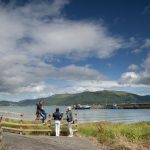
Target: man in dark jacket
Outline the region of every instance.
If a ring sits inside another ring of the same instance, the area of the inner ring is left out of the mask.
[[[69,132],[69,134],[70,132],[69,137],[73,137],[73,132],[72,125],[74,121],[72,112],[71,107],[70,105],[67,109],[66,116],[67,114],[67,119]]]
[[[41,99],[37,105],[37,108],[36,113],[37,119],[39,119],[41,115],[42,119],[42,122],[45,123],[46,117],[46,113],[43,107],[44,103],[43,99],[42,101]]]
[[[60,134],[60,122],[63,116],[63,114],[59,112],[59,108],[56,108],[56,112],[53,113],[53,117],[55,121],[55,130],[56,136],[59,136]]]

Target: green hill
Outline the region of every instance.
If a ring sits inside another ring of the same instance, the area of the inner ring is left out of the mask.
[[[115,104],[128,103],[150,103],[150,95],[144,96],[142,96],[134,94],[121,91],[105,91],[107,90],[103,91],[89,92],[90,91],[74,94],[58,94],[45,98],[41,98],[45,100],[45,105],[62,105],[81,104],[90,104],[88,105],[95,104],[110,104],[117,103]],[[33,99],[31,100],[25,100],[17,102],[4,101],[0,101],[0,105],[2,106],[15,105],[23,106],[30,105],[34,105],[40,100],[38,99]]]
[[[144,96],[142,96],[134,94],[121,91],[105,91],[107,90],[103,91],[89,92],[90,91],[74,94],[58,94],[45,98],[41,98],[45,100],[45,105],[63,105],[80,104],[90,104],[88,105],[95,104],[111,104],[115,103],[119,104],[124,103],[150,103],[150,95]],[[6,105],[4,106],[13,105],[25,106],[28,105],[34,105],[40,100],[38,99],[33,99],[31,100],[25,100],[17,102],[0,101],[0,105]]]
[[[6,101],[2,100],[4,101],[0,101],[0,106],[7,106],[14,105],[18,105],[18,103],[16,102]]]

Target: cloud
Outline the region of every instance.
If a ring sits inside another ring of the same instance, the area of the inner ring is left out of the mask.
[[[4,5],[1,0],[0,13],[0,54],[1,58],[0,69],[0,92],[4,93],[29,92],[38,92],[46,89],[45,85],[40,84],[50,79],[60,79],[76,81],[87,80],[106,80],[107,77],[101,73],[93,69],[88,66],[82,66],[70,65],[62,67],[56,67],[51,63],[47,63],[45,59],[50,60],[52,58],[56,58],[63,57],[71,59],[79,59],[91,57],[96,57],[101,59],[108,58],[115,54],[122,46],[122,39],[111,34],[106,27],[103,26],[100,22],[84,21],[76,21],[68,20],[63,13],[63,8],[70,2],[67,0],[56,0],[50,1],[46,0],[40,1],[33,0],[33,1],[21,5],[15,4],[20,1],[15,1]]]
[[[119,88],[123,86],[118,83],[119,82],[113,81],[88,81],[90,80],[84,81],[83,80],[79,82],[75,81],[72,81],[68,83],[63,87],[58,87],[57,90],[58,93],[78,93],[86,91],[99,91],[107,89]]]
[[[133,36],[128,39],[124,40],[123,44],[123,48],[126,50],[130,50],[129,51],[136,54],[142,52],[143,48],[141,45],[143,45],[144,42],[142,40],[142,42],[137,38]]]
[[[143,43],[142,48],[150,48],[150,39],[148,37],[146,40],[145,38],[144,45]]]
[[[120,83],[122,84],[137,85],[141,85],[150,86],[150,55],[149,53],[146,59],[145,59],[142,65],[142,66],[144,69],[144,70],[138,73],[136,72],[126,72],[121,75]]]
[[[145,69],[145,70],[149,72],[150,70],[150,52],[147,57],[144,61],[143,66]]]
[[[19,11],[21,16],[25,17],[29,17],[29,19],[43,19],[46,17],[44,16],[53,17],[59,17],[57,16],[62,15],[62,11],[65,5],[69,4],[69,0],[41,0],[43,1],[39,0],[25,1],[16,0],[10,1],[0,0],[1,7],[5,8],[5,10],[9,11],[13,10],[13,12],[17,12]]]
[[[68,91],[77,92],[88,90],[94,91],[114,87],[120,87],[125,86],[122,84],[133,84],[138,85],[140,84],[149,85],[149,56],[143,63],[144,72],[138,73],[134,72],[139,68],[135,64],[131,64],[128,69],[132,71],[122,74],[121,79],[121,85],[116,81],[109,81],[107,76],[87,65],[76,65],[72,64],[60,67],[56,67],[53,63],[53,61],[59,61],[60,58],[79,60],[91,57],[102,59],[112,57],[116,52],[122,48],[126,49],[130,48],[142,50],[150,47],[150,39],[145,39],[141,45],[135,37],[131,37],[126,43],[122,38],[116,36],[109,32],[108,28],[100,22],[80,20],[81,21],[67,19],[64,14],[63,9],[70,2],[67,0],[55,0],[51,1],[47,0],[39,1],[34,0],[32,1],[21,5],[15,4],[20,1],[14,1],[8,4],[2,5],[0,7],[0,54],[1,58],[0,69],[0,93],[16,95],[24,95],[28,93],[34,96],[44,94],[46,95],[59,92],[64,92]],[[64,86],[54,83],[53,84],[45,83],[49,80],[63,80],[66,82]],[[111,68],[111,63],[107,65]]]
[[[139,68],[139,66],[135,64],[132,64],[128,66],[128,69],[134,71],[138,70]]]
[[[85,80],[92,80],[96,81],[101,80],[105,80],[108,78],[106,77],[102,74],[95,70],[88,67],[89,66],[80,67],[82,66],[69,65],[69,66],[61,68],[58,72],[58,75],[55,76],[58,78],[60,78],[68,80],[68,79],[71,80],[71,79],[74,80],[80,80],[78,81]]]
[[[150,47],[150,39],[149,38],[143,39],[145,40],[140,41],[134,37],[132,37],[129,39],[130,40],[126,42],[125,47],[125,48],[129,48],[132,49],[132,52],[137,54],[138,53],[143,52],[141,51],[148,50]]]
[[[127,73],[123,73],[121,76],[121,82],[123,83],[127,83],[125,82],[129,83],[133,83],[137,81],[138,79],[139,81],[139,75],[137,73],[133,72],[125,72]]]
[[[48,86],[46,83],[42,82],[38,83],[36,83],[29,85],[25,87],[21,87],[17,89],[16,88],[16,93],[41,93],[39,94],[44,93],[50,93],[50,91],[52,91],[55,87],[56,89],[56,86],[49,84]]]
[[[40,28],[35,29],[35,33],[33,30],[32,34],[34,37],[35,41],[39,41],[37,42],[41,45],[36,44],[30,45],[31,47],[32,52],[34,52],[38,49],[39,54],[44,53],[38,48],[41,46],[45,53],[48,53],[54,55],[60,55],[64,54],[65,55],[69,55],[80,58],[84,57],[88,57],[91,56],[92,51],[93,55],[98,57],[99,58],[105,58],[109,57],[114,54],[115,51],[121,47],[120,40],[121,39],[117,39],[110,36],[105,33],[105,29],[101,25],[97,25],[93,23],[83,22],[76,22],[65,20],[63,20],[58,23],[56,22],[49,24],[44,27],[44,29],[40,27]],[[40,32],[36,32],[36,30],[38,31]]]
[[[9,6],[5,8],[0,7],[0,28],[4,29],[0,32],[0,42],[3,43],[0,48],[6,51],[11,52],[21,52],[26,55],[30,53],[30,55],[37,56],[43,56],[47,54],[54,55],[64,55],[78,57],[90,57],[92,53],[96,57],[100,58],[104,58],[111,57],[121,46],[121,39],[111,35],[108,31],[106,27],[99,23],[84,21],[72,21],[67,19],[60,15],[62,9],[66,3],[66,0],[61,2],[56,0],[52,3],[48,4],[43,2],[39,3],[30,3],[22,7],[17,7],[14,9]]]
[[[28,91],[33,92],[27,89],[29,89],[33,88],[33,90],[37,88],[34,88],[36,84],[49,79],[58,79],[79,81],[84,80],[106,80],[106,78],[104,75],[97,71],[87,66],[80,66],[70,65],[63,67],[59,68],[55,67],[52,65],[44,63],[38,59],[36,60],[31,60],[33,61],[32,63],[33,67],[29,61],[29,66],[28,67],[26,63],[25,65],[19,64],[15,64],[17,65],[12,64],[10,67],[8,64],[8,70],[4,69],[6,70],[1,71],[0,90],[2,92],[6,92],[4,91],[11,92],[15,92],[26,91],[25,89]]]
[[[138,46],[139,46],[139,44],[138,40],[134,37],[130,37],[128,40],[128,41],[125,42],[124,45],[125,48],[134,48]]]

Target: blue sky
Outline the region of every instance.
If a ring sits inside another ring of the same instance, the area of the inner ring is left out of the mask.
[[[86,91],[109,90],[121,90],[142,95],[146,95],[150,94],[150,34],[149,30],[150,22],[150,0],[91,0],[31,0],[16,0],[12,1],[8,0],[0,0],[0,50],[1,62],[0,67],[1,71],[0,76],[0,100],[10,100],[15,101],[23,99],[32,98],[44,97],[59,93],[74,93]]]

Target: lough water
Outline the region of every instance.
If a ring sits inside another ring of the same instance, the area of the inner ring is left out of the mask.
[[[75,113],[76,111],[78,118],[78,122],[89,122],[104,121],[121,122],[126,122],[126,123],[142,121],[150,121],[150,109],[91,109],[87,110],[74,110]],[[23,107],[17,106],[0,106],[0,111],[16,112],[21,113],[30,113],[35,114],[36,110],[36,106],[27,106]],[[45,106],[44,109],[45,109],[47,113],[53,113],[55,110],[56,106]],[[59,106],[61,112],[65,113],[66,111],[66,107],[64,106]]]

